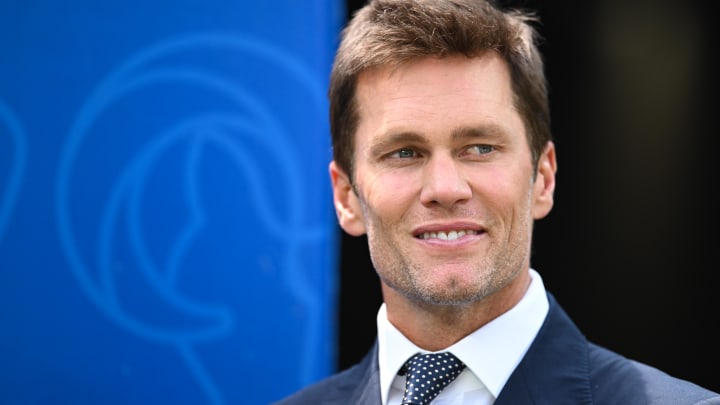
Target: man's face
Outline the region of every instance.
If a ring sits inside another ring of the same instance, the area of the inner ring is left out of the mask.
[[[378,68],[362,73],[358,80],[357,91],[360,121],[355,137],[355,172],[353,181],[332,162],[330,167],[336,206],[341,226],[352,235],[367,234],[372,261],[387,294],[395,294],[415,302],[446,305],[470,303],[512,286],[528,268],[533,220],[544,216],[551,210],[555,170],[554,146],[550,143],[541,157],[536,182],[523,121],[515,109],[507,65],[496,53],[477,58],[454,57],[420,59],[396,68]]]

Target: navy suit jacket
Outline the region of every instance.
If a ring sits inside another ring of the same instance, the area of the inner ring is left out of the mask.
[[[720,404],[720,395],[687,381],[675,378],[657,369],[624,357],[587,341],[552,295],[548,294],[550,305],[547,317],[525,356],[510,377],[494,404],[499,405],[558,405],[599,404],[626,405],[664,404],[671,405],[692,404],[713,405]],[[346,370],[313,384],[280,401],[274,405],[381,405],[376,343],[361,362]]]

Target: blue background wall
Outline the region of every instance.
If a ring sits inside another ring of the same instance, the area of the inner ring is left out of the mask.
[[[114,404],[119,403],[267,404],[335,370],[336,235],[327,176],[330,148],[327,122],[326,81],[344,12],[342,1],[128,1],[118,2],[22,0],[0,2],[0,359],[0,403]]]

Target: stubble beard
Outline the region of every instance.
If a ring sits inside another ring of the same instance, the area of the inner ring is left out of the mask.
[[[475,303],[483,300],[505,287],[520,274],[523,267],[522,262],[517,260],[493,259],[487,257],[476,263],[470,263],[471,271],[475,273],[471,281],[464,278],[454,277],[443,281],[442,286],[429,281],[425,273],[433,271],[415,263],[407,263],[400,261],[390,264],[389,273],[378,270],[378,274],[385,284],[408,299],[421,304],[436,306],[463,306]]]
[[[469,282],[467,278],[454,277],[443,281],[442,286],[431,281],[432,269],[413,259],[412,255],[402,251],[401,247],[389,240],[374,240],[372,231],[368,233],[368,238],[371,260],[376,271],[383,283],[408,299],[421,305],[444,306],[463,306],[481,301],[501,290],[513,281],[527,266],[530,249],[530,234],[532,230],[525,218],[517,231],[524,234],[508,235],[507,244],[500,246],[496,240],[488,249],[488,254],[474,263],[467,263],[473,275]]]

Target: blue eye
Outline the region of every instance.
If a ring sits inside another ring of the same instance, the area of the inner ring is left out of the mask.
[[[411,158],[416,156],[416,152],[414,150],[407,148],[402,148],[404,149],[400,149],[394,153],[396,157],[401,158]]]
[[[470,151],[476,153],[480,155],[491,153],[494,149],[494,147],[490,145],[484,144],[480,144],[478,145],[474,145],[467,149]]]

